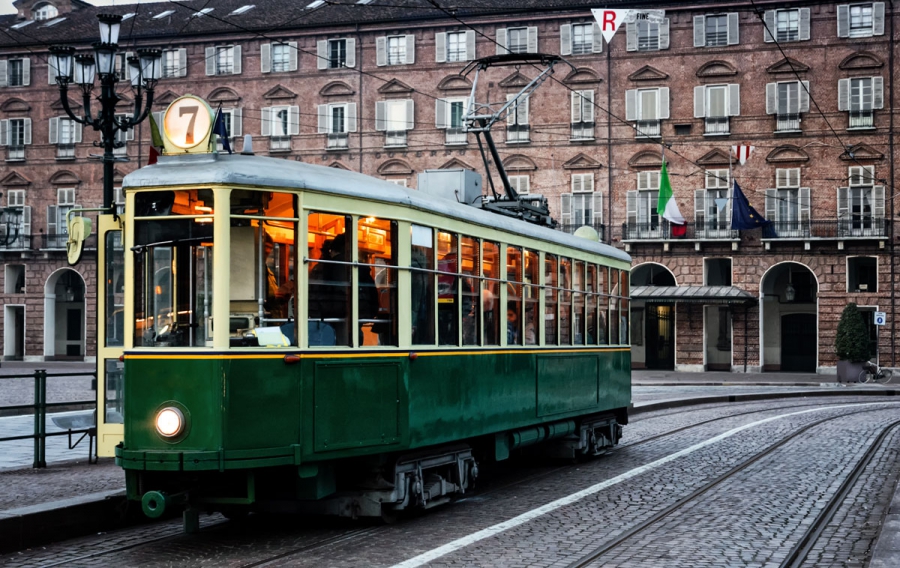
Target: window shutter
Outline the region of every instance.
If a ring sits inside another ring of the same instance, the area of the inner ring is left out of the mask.
[[[626,222],[628,226],[633,227],[638,223],[638,191],[632,190],[628,190],[626,196]]]
[[[592,25],[592,53],[601,53],[602,51],[603,39],[599,24],[594,22]]]
[[[799,95],[799,112],[804,113],[810,112],[809,111],[810,96],[809,92],[810,86],[810,81],[801,81],[799,86],[800,90]]]
[[[705,47],[706,43],[705,32],[705,16],[701,15],[693,16],[693,25],[694,47]]]
[[[125,132],[125,141],[133,141],[135,136],[135,129],[136,128],[132,127]]]
[[[445,99],[437,99],[435,102],[435,127],[438,129],[444,129],[448,128],[448,120],[447,114],[449,105]]]
[[[299,135],[299,106],[290,106],[288,116],[288,134],[292,136]]]
[[[409,33],[406,37],[406,64],[411,65],[415,63],[415,35]]]
[[[441,63],[446,62],[447,56],[447,41],[446,36],[448,35],[444,32],[440,32],[435,34],[435,61]]]
[[[882,109],[884,105],[883,88],[883,77],[880,76],[876,77],[872,77],[873,103],[873,109]]]
[[[25,236],[31,236],[31,206],[23,206],[22,213],[22,234]]]
[[[779,110],[778,108],[777,87],[777,83],[768,83],[766,86],[766,114],[777,114]]]
[[[58,138],[59,117],[54,117],[49,119],[49,144],[58,144]]]
[[[702,227],[705,217],[706,191],[705,189],[699,189],[694,191],[695,195],[694,198],[695,202],[694,213],[694,218],[695,230],[699,232],[702,231]]]
[[[592,200],[592,208],[593,216],[592,220],[594,225],[601,225],[603,221],[603,217],[602,212],[603,212],[602,201],[602,193],[595,193],[591,196]]]
[[[232,128],[231,133],[232,137],[237,137],[242,136],[242,108],[234,108],[232,114]]]
[[[356,49],[356,38],[346,38],[346,67],[352,68],[355,67]]]
[[[207,47],[205,50],[205,71],[207,76],[215,75],[216,69],[216,51],[215,47]]]
[[[872,209],[872,217],[878,219],[883,219],[885,216],[885,185],[877,185],[872,188],[872,198],[873,202]]]
[[[267,73],[271,72],[271,59],[272,45],[269,43],[265,43],[260,45],[260,51],[261,73]]]
[[[519,124],[525,125],[529,124],[529,118],[530,96],[525,96],[519,103],[517,111],[517,119]]]
[[[386,129],[385,122],[385,101],[376,101],[375,114],[375,131],[383,131]]]
[[[581,174],[572,174],[572,181],[571,185],[572,193],[579,193],[584,191],[584,176]]]
[[[670,119],[670,102],[669,97],[670,89],[667,87],[662,87],[658,89],[658,99],[659,119]]]
[[[538,27],[527,27],[527,51],[530,53],[538,53]]]
[[[765,219],[772,222],[778,221],[777,214],[778,207],[777,206],[777,189],[765,189]]]
[[[186,76],[187,68],[187,56],[185,48],[181,48],[177,50],[178,66],[178,76],[182,77]]]
[[[347,126],[347,132],[357,132],[357,108],[356,103],[349,103],[347,106],[347,112],[346,116]]]
[[[776,10],[767,10],[764,14],[764,42],[769,43],[774,42],[773,32],[775,32],[777,23],[776,22]]]
[[[328,69],[328,40],[321,40],[317,42],[317,69]]]
[[[837,36],[841,38],[849,37],[849,5],[839,5],[837,8]]]
[[[74,143],[82,143],[82,134],[83,124],[73,121],[74,134],[73,139]]]
[[[234,45],[233,48],[233,74],[242,74],[242,45]]]
[[[47,231],[48,235],[56,235],[58,228],[57,222],[58,212],[57,214],[58,207],[55,205],[47,205]]]
[[[21,120],[23,120],[24,126],[24,145],[30,145],[32,142],[32,122],[31,118],[25,118]]]
[[[637,28],[635,22],[626,22],[626,51],[637,51],[638,46]]]
[[[670,43],[670,22],[669,18],[664,18],[662,22],[659,25],[659,50],[669,49]]]
[[[23,86],[30,86],[30,58],[23,58],[22,62],[23,76]],[[882,28],[883,30],[883,23]]]
[[[810,40],[810,8],[799,8],[799,40]]]
[[[7,60],[0,60],[0,87],[8,87],[8,64]]]
[[[873,2],[873,35],[877,36],[884,35],[885,6],[883,2]]]
[[[706,86],[694,86],[694,118],[704,118],[706,113],[705,112]]]
[[[850,79],[840,79],[838,82],[838,111],[845,111],[849,110],[849,101]]]
[[[2,119],[0,122],[0,146],[5,146],[9,145],[9,119]]]
[[[406,99],[406,130],[410,130],[414,129],[415,124],[414,115],[414,99]]]
[[[740,84],[728,84],[728,116],[740,116]]]
[[[560,210],[561,224],[566,225],[572,225],[572,194],[561,194],[561,206]]]
[[[809,223],[811,211],[810,188],[806,187],[799,188],[799,218],[802,223]],[[768,216],[766,219],[771,220]]]
[[[727,45],[735,45],[739,44],[739,13],[727,13]]]
[[[58,74],[56,68],[52,63],[52,58],[47,62],[48,76],[48,84],[52,85],[56,83],[56,78]]]
[[[849,223],[849,187],[839,187],[838,190],[837,211],[839,223]]]
[[[376,38],[376,66],[387,66],[387,58],[386,47],[387,39],[384,35]]]
[[[318,120],[317,129],[318,133],[328,133],[328,104],[322,104],[317,106],[317,110]]]
[[[572,43],[571,24],[562,24],[560,27],[560,55],[571,55],[572,51]]]
[[[511,125],[515,124],[518,112],[518,106],[511,105],[507,110],[507,124]],[[507,94],[506,97],[507,102],[511,101],[515,96],[514,94]]]
[[[582,121],[582,114],[581,93],[578,91],[572,91],[570,99],[571,99],[571,123],[578,123]]]
[[[586,90],[582,91],[583,104],[581,105],[582,121],[587,122],[594,122],[594,90]]]
[[[271,136],[271,121],[272,107],[263,107],[261,110],[261,136]]]
[[[637,90],[631,89],[633,90],[626,90],[625,96],[626,116],[626,121],[634,121],[638,119],[637,112]]]
[[[289,68],[290,71],[297,71],[298,67],[298,42],[288,42]]]
[[[135,52],[125,52],[125,54],[123,62],[122,73],[125,80],[131,80],[131,69],[128,63],[128,59],[135,56]]]
[[[508,47],[507,32],[507,28],[498,28],[496,31],[496,44],[497,42],[496,53],[498,55],[509,54]]]
[[[472,60],[476,59],[476,51],[475,34],[474,30],[466,30],[466,60]]]

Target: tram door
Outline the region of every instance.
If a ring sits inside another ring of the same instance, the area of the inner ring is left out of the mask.
[[[99,215],[98,220],[98,237],[99,277],[97,315],[97,429],[98,455],[102,457],[114,456],[114,447],[123,439],[124,431],[123,411],[124,407],[123,395],[124,364],[118,359],[124,352],[125,334],[125,266],[123,233],[120,223],[111,215]]]
[[[674,305],[663,304],[659,305],[649,304],[647,308],[647,319],[646,332],[647,336],[646,365],[648,369],[669,370],[674,369]]]

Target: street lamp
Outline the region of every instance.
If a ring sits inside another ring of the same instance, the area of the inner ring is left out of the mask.
[[[134,95],[134,109],[131,116],[116,117],[116,104],[123,99],[115,92],[119,78],[116,72],[117,45],[122,16],[113,14],[98,14],[101,41],[93,44],[94,54],[75,54],[75,49],[68,46],[54,46],[50,48],[50,63],[56,70],[62,105],[67,115],[76,122],[87,125],[100,132],[101,141],[93,143],[103,149],[103,209],[111,212],[113,205],[114,148],[121,148],[125,144],[116,140],[116,133],[132,129],[146,117],[152,107],[153,91],[161,73],[161,49],[137,49],[138,57],[129,58],[126,64],[131,76],[130,84]],[[82,92],[84,116],[76,116],[70,108],[67,93],[70,82],[78,85]],[[98,98],[100,108],[97,115],[92,115],[90,106],[96,74],[99,78],[101,90]],[[146,107],[142,102],[146,91]]]

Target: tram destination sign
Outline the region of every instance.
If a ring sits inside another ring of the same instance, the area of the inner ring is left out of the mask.
[[[592,9],[592,12],[600,28],[601,33],[605,41],[609,43],[622,23],[633,23],[639,21],[645,21],[658,24],[662,23],[665,17],[665,10],[659,10],[614,9]]]

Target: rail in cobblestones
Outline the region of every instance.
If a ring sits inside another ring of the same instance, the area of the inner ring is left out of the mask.
[[[69,428],[63,431],[50,433],[46,432],[47,409],[52,408],[93,406],[96,418],[96,399],[90,400],[54,402],[47,402],[47,378],[97,377],[95,373],[91,372],[73,373],[49,373],[44,369],[37,369],[32,374],[22,375],[10,375],[0,376],[0,380],[23,379],[34,378],[34,396],[32,404],[0,406],[0,413],[15,412],[34,410],[34,434],[0,437],[0,443],[28,439],[34,439],[34,455],[33,468],[46,468],[46,438],[53,436],[68,436],[70,449],[74,448],[87,436],[89,445],[89,460],[96,460],[96,450],[94,443],[96,436],[96,419],[91,426],[83,428]],[[73,435],[82,435],[73,443]]]

